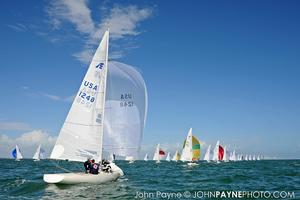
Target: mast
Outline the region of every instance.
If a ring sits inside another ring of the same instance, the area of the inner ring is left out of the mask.
[[[99,151],[99,156],[98,160],[100,163],[102,159],[103,149],[103,143],[104,125],[105,104],[106,90],[107,80],[108,62],[108,57],[109,39],[109,28],[108,28],[105,34],[107,33],[106,49],[105,58],[104,77],[103,86],[104,88],[103,93],[104,99],[101,106],[102,106],[103,110],[102,111],[102,132],[101,130],[100,134],[101,147]]]

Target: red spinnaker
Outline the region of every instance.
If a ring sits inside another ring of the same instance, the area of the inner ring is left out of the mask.
[[[222,146],[220,145],[219,144],[219,148],[218,159],[221,160],[222,160],[224,155],[224,150]]]
[[[165,155],[165,152],[163,150],[159,150],[159,155]]]

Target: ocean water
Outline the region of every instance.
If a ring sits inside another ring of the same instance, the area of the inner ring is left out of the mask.
[[[245,161],[222,163],[213,163],[199,162],[199,166],[188,167],[184,162],[169,162],[163,161],[158,164],[152,161],[137,161],[133,164],[129,164],[125,161],[116,161],[116,164],[124,170],[125,176],[114,182],[108,183],[104,185],[91,185],[87,184],[71,185],[56,185],[43,183],[43,173],[63,172],[59,167],[64,167],[72,171],[83,171],[82,163],[60,161],[42,160],[37,162],[27,159],[22,160],[18,162],[11,159],[0,159],[0,199],[108,199],[208,199],[212,196],[204,198],[203,193],[196,196],[192,195],[202,191],[285,191],[294,192],[294,199],[300,199],[300,160],[274,160],[252,161]],[[181,196],[171,196],[180,192]],[[188,192],[189,196],[182,196]]]

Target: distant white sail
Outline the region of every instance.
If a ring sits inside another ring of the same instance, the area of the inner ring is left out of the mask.
[[[254,154],[252,160],[254,160],[255,162],[256,158]]]
[[[146,154],[144,158],[144,161],[148,161],[149,157],[148,159],[148,154]]]
[[[39,160],[43,158],[43,150],[41,149],[41,145],[39,145],[33,157],[34,160]]]
[[[249,155],[248,160],[251,161],[252,161],[252,157],[253,156]]]
[[[186,138],[184,147],[182,151],[181,158],[180,160],[183,161],[192,161],[193,156],[192,139],[192,128],[190,128],[188,134]]]
[[[209,162],[210,161],[210,157],[211,145],[209,145],[206,151],[204,158],[204,160]]]
[[[258,155],[257,158],[257,160],[260,160],[260,155]]]
[[[168,152],[166,159],[166,161],[170,161],[171,160],[170,157],[170,152]]]
[[[236,157],[236,153],[234,149],[232,153],[232,158],[231,159],[232,161],[236,161],[237,160]]]
[[[155,150],[154,157],[153,155],[153,160],[160,161],[162,158],[164,154],[164,153],[160,148],[160,144],[158,144]],[[163,152],[163,155],[159,154]]]
[[[228,153],[227,146],[225,146],[224,149],[223,161],[226,162],[230,161],[229,160],[229,157],[227,151]]]
[[[115,155],[112,153],[110,153],[109,156],[109,160],[110,162],[114,162],[115,160]]]
[[[217,142],[214,149],[213,156],[213,161],[218,161],[219,147],[219,141],[217,141]]]
[[[134,67],[114,61],[109,61],[108,67],[106,100],[105,105],[104,132],[103,147],[105,151],[121,156],[131,155],[137,157],[141,146],[143,132],[146,118],[147,108],[147,92],[145,83],[141,75]]]

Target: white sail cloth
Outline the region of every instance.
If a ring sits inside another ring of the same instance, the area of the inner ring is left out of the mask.
[[[98,162],[102,157],[102,145],[104,108],[106,87],[107,65],[108,54],[109,32],[106,31],[98,48],[97,49],[85,76],[74,100],[70,110],[61,130],[52,152],[50,158],[55,159],[65,159],[75,161],[84,161],[89,157],[94,157]]]
[[[147,92],[144,80],[139,72],[134,67],[115,61],[110,61],[108,65],[107,87],[106,100],[104,124],[104,134],[103,145],[104,151],[112,153],[116,155],[123,156],[129,155],[137,157],[141,146],[143,132],[146,118],[147,108]]]

